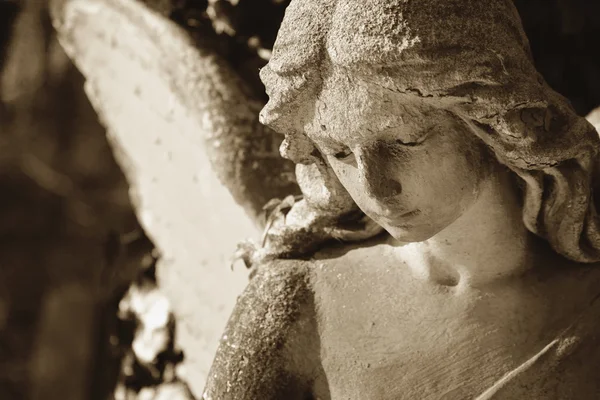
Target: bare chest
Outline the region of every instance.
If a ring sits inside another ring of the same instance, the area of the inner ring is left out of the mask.
[[[486,291],[462,291],[452,287],[436,287],[413,281],[407,273],[397,266],[388,265],[367,251],[364,258],[354,256],[354,263],[343,262],[327,263],[315,269],[314,284],[322,364],[327,378],[331,399],[454,399],[475,398],[506,374],[531,358],[548,344],[581,306],[576,298],[566,302],[561,297],[570,288],[541,284],[537,287],[517,282]],[[585,302],[586,290],[580,290],[581,304]]]

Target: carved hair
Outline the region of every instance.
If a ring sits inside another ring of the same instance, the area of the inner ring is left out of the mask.
[[[323,72],[332,67],[347,69],[367,81],[401,93],[413,95],[437,107],[443,107],[460,117],[493,151],[499,159],[525,181],[523,221],[529,230],[546,239],[557,252],[580,263],[600,261],[600,226],[593,197],[600,143],[597,132],[584,118],[577,116],[567,100],[549,87],[534,67],[528,42],[512,0],[294,0],[288,8],[270,62],[260,73],[271,99],[261,113],[261,121],[288,136],[303,135],[295,114],[303,103],[318,96],[324,79]],[[290,152],[284,156],[302,163],[309,155]]]

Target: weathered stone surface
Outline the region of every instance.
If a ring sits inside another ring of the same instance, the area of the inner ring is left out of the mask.
[[[600,230],[597,193],[600,140],[592,124],[576,114],[569,102],[550,88],[535,69],[521,21],[511,0],[377,0],[366,2],[357,0],[291,1],[268,65],[260,71],[271,100],[261,112],[261,120],[286,135],[287,155],[296,162],[325,164],[338,180],[359,208],[388,234],[354,245],[329,245],[303,260],[281,260],[255,266],[257,271],[232,316],[211,371],[204,395],[206,399],[282,399],[286,398],[345,399],[575,399],[600,397],[598,322],[600,311]],[[270,318],[246,318],[254,305]],[[249,365],[258,375],[239,374]],[[267,307],[263,301],[283,297]],[[296,339],[313,336],[310,344]],[[268,348],[264,343],[285,343]],[[332,197],[320,196],[326,204]]]
[[[286,157],[308,164],[318,148],[330,169],[319,177],[313,165],[299,167],[305,198],[329,216],[340,216],[331,210],[357,211],[353,201],[392,235],[413,243],[423,239],[423,231],[406,235],[388,219],[404,207],[384,200],[400,196],[421,200],[419,211],[440,229],[463,209],[459,222],[423,246],[400,246],[391,239],[356,247],[328,248],[306,263],[294,261],[258,266],[256,276],[236,307],[219,351],[207,389],[207,398],[288,398],[313,394],[320,398],[375,397],[438,398],[440,387],[452,399],[478,394],[480,398],[571,397],[573,388],[590,395],[596,388],[589,376],[596,368],[579,362],[594,346],[597,275],[592,267],[579,275],[570,263],[543,246],[539,249],[521,221],[520,194],[515,179],[474,137],[480,138],[529,185],[525,213],[526,228],[549,240],[557,252],[580,261],[597,260],[597,226],[589,192],[597,145],[596,132],[540,80],[530,60],[526,41],[510,2],[406,1],[367,4],[356,2],[293,2],[274,58],[263,76],[273,72],[265,120],[288,135]],[[161,270],[175,300],[189,275],[172,277],[182,263],[197,259],[190,235],[213,244],[197,227],[234,227],[234,219],[208,223],[176,193],[196,193],[187,180],[169,180],[191,166],[205,168],[208,164],[181,155],[191,148],[196,155],[207,149],[219,176],[254,218],[265,199],[245,190],[258,182],[262,172],[248,178],[235,153],[218,150],[236,148],[235,139],[260,130],[250,114],[243,110],[231,119],[230,111],[242,95],[211,79],[229,69],[209,52],[202,52],[206,75],[197,76],[190,47],[205,50],[199,43],[178,45],[163,39],[174,33],[175,42],[185,37],[135,3],[71,1],[57,13],[72,11],[61,30],[89,81],[88,90],[106,124],[112,128],[114,143],[135,187],[145,225],[173,265]],[[417,147],[411,135],[426,127],[444,132],[417,162],[409,163],[407,153],[385,143],[392,137],[379,138],[373,146],[360,142],[376,127],[392,128],[399,114],[406,131],[398,135]],[[172,133],[153,150],[139,136],[141,120],[143,133],[175,126],[189,144]],[[153,115],[129,107],[131,92],[155,111],[171,110],[158,125],[147,125]],[[190,196],[196,205],[209,203],[215,216],[228,207],[224,194],[216,205],[202,196]],[[271,235],[298,251],[295,239],[310,244],[313,237],[278,235]],[[282,222],[303,227],[306,215],[294,208]],[[217,133],[207,145],[194,143],[199,131]],[[339,163],[349,164],[354,150],[361,179]],[[219,94],[203,109],[194,102],[210,92]],[[200,315],[188,296],[175,306]],[[201,355],[188,332],[184,338],[191,356]],[[194,131],[198,115],[209,116],[204,128]],[[250,130],[221,131],[219,127],[253,126]],[[530,260],[537,251],[556,260]],[[199,328],[203,322],[193,316],[187,329]],[[203,182],[205,190],[216,190],[208,174]],[[166,158],[164,164],[145,158],[144,153]],[[549,175],[569,184],[553,188]],[[510,280],[517,275],[516,284],[499,284],[499,276]],[[148,170],[158,189],[142,179]],[[458,122],[431,107],[457,114]],[[101,47],[109,62],[92,54]],[[216,287],[219,280],[204,273],[208,283]],[[193,370],[192,383],[198,388],[198,372]],[[201,251],[225,251],[206,245]],[[114,79],[128,74],[127,78],[114,86]],[[182,215],[170,216],[175,204]],[[267,160],[276,147],[267,145]],[[133,77],[140,85],[127,87]],[[165,108],[164,98],[175,100]]]
[[[551,89],[535,68],[517,10],[510,1],[498,1],[488,4],[459,0],[441,3],[436,0],[399,1],[374,3],[365,8],[355,2],[292,3],[289,7],[269,64],[260,71],[271,99],[261,112],[262,121],[299,142],[312,131],[335,137],[339,126],[360,125],[364,136],[372,130],[385,129],[403,124],[403,114],[391,114],[388,104],[396,98],[407,104],[405,113],[428,115],[427,108],[447,110],[466,122],[497,156],[501,161],[528,182],[524,215],[528,228],[550,241],[560,252],[580,261],[600,260],[600,229],[589,204],[589,181],[578,175],[578,168],[562,172],[584,189],[578,191],[573,188],[568,195],[562,195],[541,180],[540,170],[549,175],[556,164],[576,159],[587,170],[596,152],[597,131],[584,119],[578,116],[565,98]],[[540,209],[544,196],[552,197],[557,207],[572,208],[572,212],[557,218],[560,213]],[[357,111],[347,112],[341,106],[333,113],[326,102],[338,105],[348,100]],[[348,33],[348,24],[358,27],[356,33]],[[582,237],[572,234],[572,230],[580,231]],[[581,244],[590,241],[591,247]]]

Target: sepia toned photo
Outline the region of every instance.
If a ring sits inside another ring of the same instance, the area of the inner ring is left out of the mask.
[[[0,400],[600,400],[600,202],[600,30],[600,3],[595,0],[0,0]]]

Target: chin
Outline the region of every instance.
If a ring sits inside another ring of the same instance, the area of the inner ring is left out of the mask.
[[[393,238],[399,241],[408,243],[415,242],[421,242],[429,239],[436,235],[442,229],[436,229],[430,226],[425,227],[409,226],[405,226],[401,227],[388,225],[387,224],[383,227]]]

